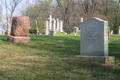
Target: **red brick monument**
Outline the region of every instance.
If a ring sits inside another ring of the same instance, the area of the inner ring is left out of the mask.
[[[26,43],[30,42],[29,31],[30,22],[30,18],[26,16],[21,16],[17,17],[13,17],[12,21],[12,25],[11,34],[12,35],[8,36],[7,40],[10,42],[17,43]]]

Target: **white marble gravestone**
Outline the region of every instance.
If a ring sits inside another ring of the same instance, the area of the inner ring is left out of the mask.
[[[53,17],[53,31],[57,30],[56,29],[56,21]]]
[[[35,34],[38,35],[39,33],[38,28],[37,21],[35,21],[36,25],[36,30]]]
[[[63,29],[63,22],[64,21],[60,20],[60,32],[64,32]]]
[[[45,24],[45,35],[49,35],[48,25],[48,21],[46,21]]]
[[[48,29],[51,30],[52,26],[52,16],[51,14],[49,19],[48,17],[49,21],[49,24]]]
[[[42,34],[45,35],[49,35],[50,31],[48,29],[48,21],[46,21],[45,24],[45,29],[44,29]]]
[[[53,22],[52,30],[51,30],[49,35],[57,36],[56,24],[56,20],[53,18],[52,22]]]
[[[113,30],[111,30],[111,34],[113,34]]]
[[[0,31],[0,36],[1,34],[1,29]]]
[[[2,31],[2,35],[5,35],[5,31]]]
[[[80,21],[83,22],[83,18],[82,16]]]
[[[105,21],[98,18],[88,18],[90,19],[85,20],[87,21],[81,22],[81,41],[80,46],[81,54],[80,52],[81,56],[76,56],[76,58],[90,59],[95,60],[102,60],[106,62],[107,63],[114,63],[115,58],[113,57],[108,57],[108,21]]]
[[[10,23],[7,23],[8,27],[7,30],[8,28],[7,32],[9,36],[11,31],[10,28]]]
[[[73,29],[73,33],[80,31],[79,30],[79,28],[78,27],[74,27]]]
[[[120,33],[120,25],[119,27],[119,35]]]
[[[60,26],[58,17],[57,19],[57,26],[56,30],[59,31],[59,26]]]

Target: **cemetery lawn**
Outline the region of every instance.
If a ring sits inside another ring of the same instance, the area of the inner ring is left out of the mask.
[[[109,55],[111,56],[115,56],[116,60],[116,61],[115,65],[105,65],[104,62],[90,61],[85,60],[81,60],[74,58],[75,56],[80,54],[80,37],[78,36],[65,35],[63,36],[56,36],[36,35],[30,35],[31,39],[31,41],[30,43],[26,43],[18,44],[7,42],[7,35],[0,35],[0,80],[119,80],[120,78],[120,35],[111,35],[111,42],[109,42]]]

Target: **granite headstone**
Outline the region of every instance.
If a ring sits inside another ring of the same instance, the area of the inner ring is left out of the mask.
[[[81,23],[81,55],[92,56],[107,56],[108,54],[108,22],[100,19],[98,18],[89,18],[89,19]]]
[[[111,56],[108,56],[108,21],[105,21],[101,19],[97,18],[88,18],[90,19],[85,20],[87,21],[81,22],[81,39],[80,48],[81,52],[80,54],[82,55],[78,56],[74,56],[77,58],[84,59],[94,60],[101,61],[105,61],[105,63],[110,64],[114,64],[115,62],[115,57]]]

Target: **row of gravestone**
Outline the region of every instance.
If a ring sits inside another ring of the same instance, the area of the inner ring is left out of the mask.
[[[51,17],[53,16],[51,14],[49,19],[48,17],[48,19],[45,23],[45,29],[43,30],[43,34],[47,35],[51,35],[56,36],[57,35],[57,31],[64,32],[63,29],[63,21],[58,19],[57,17],[57,20]]]
[[[113,30],[112,29],[110,33],[113,34]],[[119,27],[119,35],[120,33],[120,25]]]
[[[0,31],[0,35],[5,35],[5,31]]]
[[[73,29],[73,33],[79,32],[80,31],[78,27],[74,27]],[[107,31],[111,34],[113,34],[113,30],[111,30],[111,32]],[[119,27],[119,35],[120,33],[120,25]],[[110,30],[110,27],[107,28]]]
[[[4,31],[0,31],[0,35],[5,35],[6,34],[10,35],[10,30],[6,30]]]
[[[89,18],[89,19],[83,22],[81,22],[81,41],[80,45],[81,51],[79,52],[81,52],[79,56],[75,56],[76,58],[85,59],[96,60],[105,61],[105,62],[110,64],[115,62],[115,57],[111,56],[108,56],[108,22],[100,19],[98,18]],[[12,35],[8,36],[8,41],[16,43],[26,43],[30,42],[29,33],[30,19],[28,17],[24,16],[22,17],[13,17],[12,26],[11,34]]]
[[[5,35],[5,34],[10,35],[10,23],[8,22],[9,23],[4,23],[6,24],[2,26],[4,26],[4,30],[0,30],[0,34]]]

